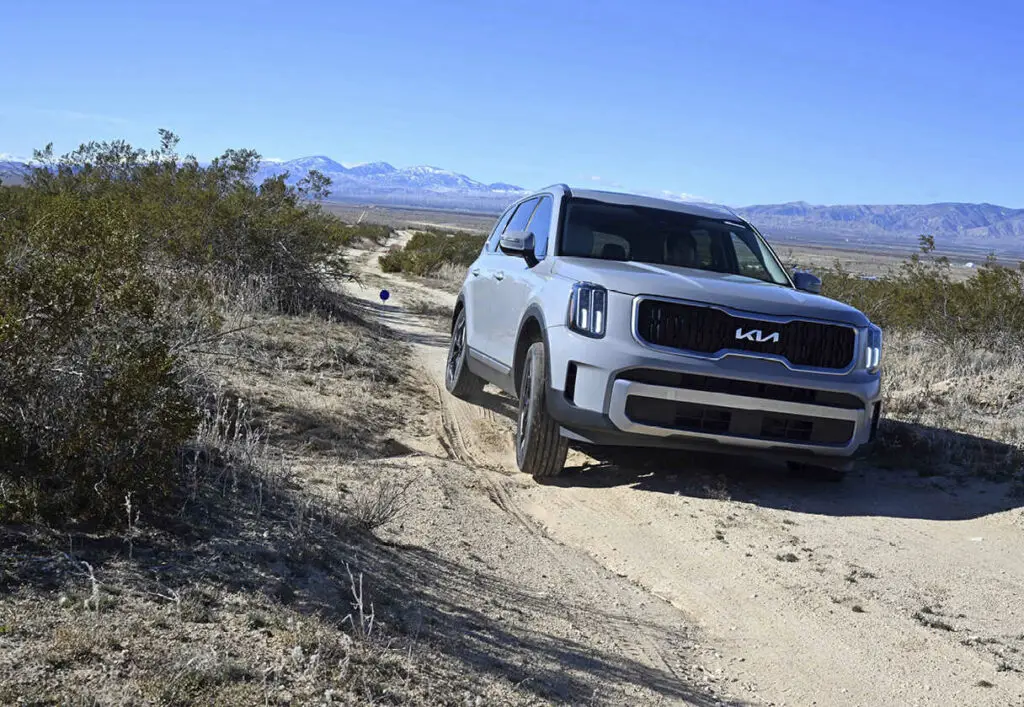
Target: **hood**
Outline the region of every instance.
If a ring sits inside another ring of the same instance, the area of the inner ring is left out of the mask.
[[[583,258],[561,257],[555,264],[552,271],[554,275],[576,281],[587,281],[602,285],[609,290],[632,296],[643,294],[668,297],[719,305],[747,312],[778,316],[795,316],[839,322],[860,327],[866,326],[870,321],[859,310],[826,297],[737,275],[664,265]]]

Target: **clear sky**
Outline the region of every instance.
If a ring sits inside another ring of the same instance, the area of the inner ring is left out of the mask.
[[[182,135],[181,148],[205,160],[229,147],[253,147],[267,157],[287,158],[323,154],[345,163],[384,160],[399,166],[430,163],[485,181],[508,181],[532,188],[559,181],[687,193],[736,206],[800,200],[823,204],[976,201],[1024,208],[1024,2],[749,0],[510,1],[380,0],[105,2],[6,0],[0,13],[0,152],[23,156],[50,141],[62,152],[85,140],[123,137],[148,148],[162,126]]]

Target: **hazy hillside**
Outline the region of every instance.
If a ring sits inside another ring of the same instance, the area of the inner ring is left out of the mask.
[[[20,162],[5,160],[0,160],[0,182],[7,184],[20,184],[27,169],[26,165]]]
[[[776,238],[848,243],[852,246],[905,246],[916,243],[916,237],[923,233],[934,235],[941,247],[965,250],[1011,252],[1024,250],[1024,209],[1014,209],[988,204],[945,203],[922,205],[874,205],[816,206],[801,201],[786,204],[749,206],[737,209],[739,213]],[[397,168],[383,161],[347,167],[327,157],[315,156],[283,162],[264,162],[259,173],[260,177],[289,172],[289,181],[299,180],[310,169],[318,169],[332,179],[332,201],[370,201],[382,204],[482,211],[496,213],[525,191],[520,187],[505,183],[484,183],[452,171],[426,166]]]
[[[1020,249],[1024,244],[1024,209],[1014,209],[990,204],[946,203],[919,205],[858,205],[816,206],[801,201],[776,205],[759,205],[740,208],[738,212],[764,230],[794,234],[814,234],[825,237],[848,238],[852,241],[903,242],[924,233],[932,234],[945,245],[984,249]]]

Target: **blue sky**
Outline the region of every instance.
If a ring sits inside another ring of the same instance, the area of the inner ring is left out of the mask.
[[[345,163],[386,159],[397,166],[432,163],[486,181],[509,181],[531,188],[558,181],[692,194],[732,205],[804,200],[814,203],[909,203],[976,200],[1024,208],[1024,4],[1017,2],[740,1],[520,2],[391,1],[355,2],[255,0],[160,3],[43,1],[5,3],[0,22],[0,152],[23,156],[50,141],[62,152],[86,140],[122,137],[146,147],[154,144],[159,126],[181,134],[183,150],[207,159],[229,147],[253,147],[268,157],[289,158],[322,153]]]

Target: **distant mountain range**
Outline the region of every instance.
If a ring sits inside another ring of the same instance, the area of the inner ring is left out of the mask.
[[[798,201],[784,204],[758,205],[736,208],[737,213],[777,240],[845,244],[852,248],[867,246],[906,248],[915,244],[919,234],[932,234],[941,248],[976,252],[1024,253],[1024,209],[1014,209],[990,204],[942,203],[919,205],[854,205],[820,206]],[[288,182],[295,183],[315,168],[332,180],[330,200],[335,201],[496,213],[526,191],[521,187],[503,182],[484,183],[459,173],[431,166],[397,168],[387,162],[374,162],[347,166],[325,156],[313,156],[290,160],[265,160],[259,164],[256,181],[286,173]],[[0,178],[5,183],[18,183],[28,169],[24,163],[0,154]]]
[[[876,245],[905,245],[921,234],[933,235],[940,247],[989,252],[1024,251],[1024,209],[1015,209],[984,203],[940,203],[920,205],[853,205],[819,206],[800,201],[784,204],[751,206],[735,209],[739,214],[767,233],[796,239],[812,237]]]
[[[0,181],[6,184],[16,183],[20,183],[23,177],[28,170],[27,165],[22,162],[8,159],[4,159],[5,155],[0,155]]]
[[[332,180],[331,200],[362,200],[385,204],[492,211],[499,211],[524,191],[521,187],[505,183],[483,183],[459,173],[431,166],[420,166],[397,168],[386,162],[375,162],[346,166],[322,155],[285,161],[263,161],[256,176],[258,181],[288,172],[288,181],[294,183],[315,168]]]

